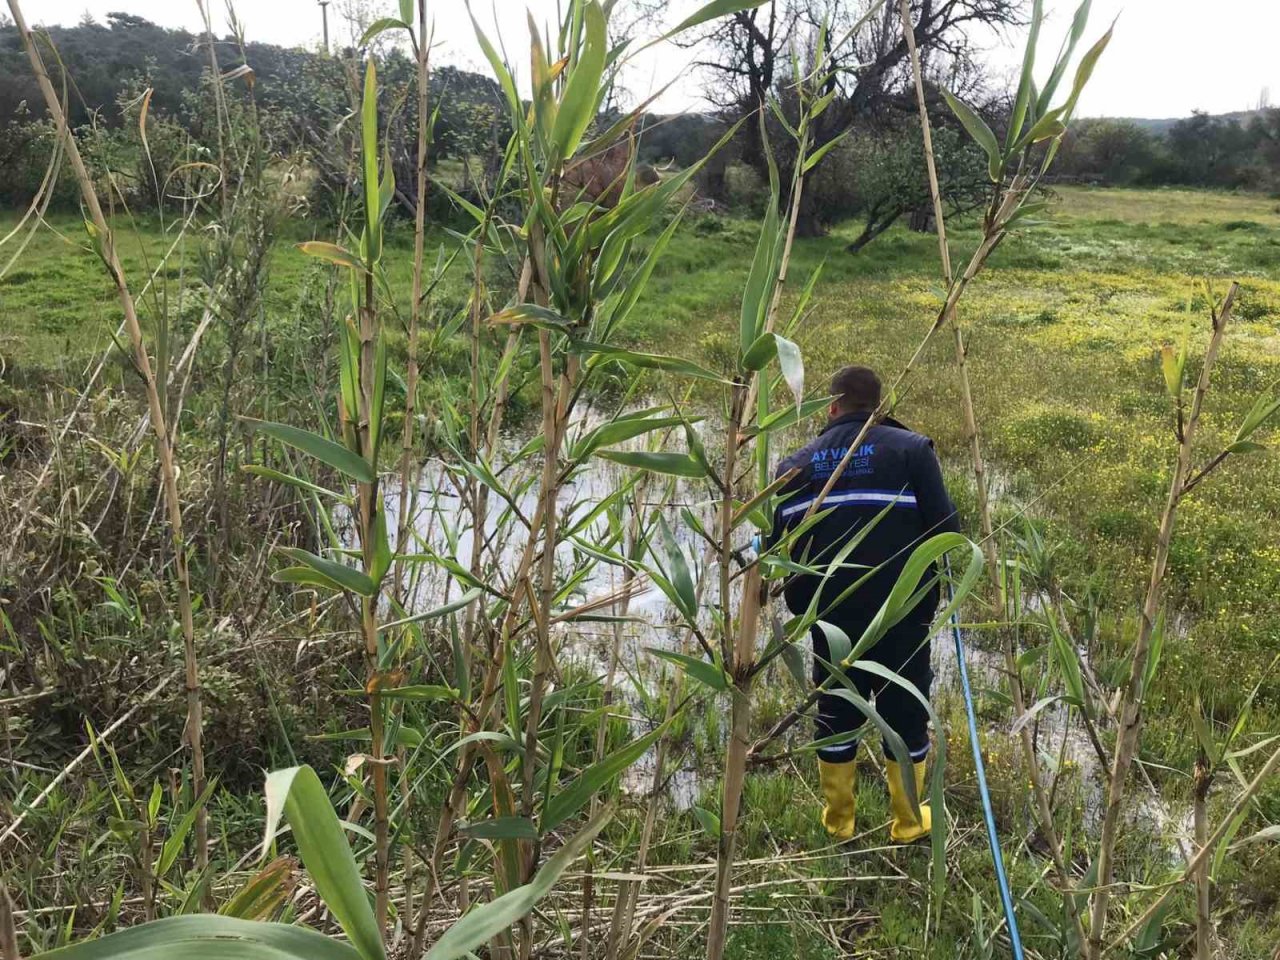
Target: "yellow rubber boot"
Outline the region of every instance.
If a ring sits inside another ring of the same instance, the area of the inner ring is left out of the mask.
[[[931,829],[931,810],[927,804],[920,803],[918,814],[912,807],[907,791],[903,768],[896,762],[886,759],[886,773],[890,799],[890,807],[893,818],[890,832],[893,841],[899,843],[911,843],[929,834]],[[926,764],[922,761],[912,765],[917,798],[923,798]]]
[[[825,801],[821,818],[823,826],[832,837],[841,840],[847,840],[853,837],[855,830],[856,800],[856,762],[852,760],[840,763],[831,763],[819,759],[820,786]]]

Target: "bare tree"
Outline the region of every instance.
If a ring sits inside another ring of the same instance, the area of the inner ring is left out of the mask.
[[[812,126],[814,153],[854,127],[881,133],[913,115],[908,48],[893,5],[870,0],[771,0],[761,6],[715,21],[703,34],[680,42],[701,52],[695,64],[704,76],[704,96],[726,120],[735,121],[753,113],[772,95],[788,116],[795,56],[811,56],[824,26],[827,49],[821,52],[833,68],[820,95],[832,95],[831,103]],[[981,58],[983,43],[999,31],[1021,25],[1023,0],[911,0],[916,43],[926,76],[971,101],[981,99],[988,75]],[[758,124],[745,124],[737,147],[741,161],[767,176],[767,161]],[[803,206],[797,230],[801,235],[817,233],[819,196],[811,195]],[[665,5],[661,0],[632,0],[635,5],[658,17]],[[794,159],[784,154],[777,157],[785,185]],[[789,138],[770,135],[770,143],[781,144]],[[850,29],[866,19],[860,30]]]

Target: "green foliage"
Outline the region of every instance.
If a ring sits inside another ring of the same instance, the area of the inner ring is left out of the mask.
[[[127,929],[103,938],[74,944],[43,954],[59,960],[156,960],[179,952],[193,960],[279,960],[286,958],[325,960],[363,960],[362,955],[351,947],[304,927],[277,923],[263,923],[212,915],[170,917]]]

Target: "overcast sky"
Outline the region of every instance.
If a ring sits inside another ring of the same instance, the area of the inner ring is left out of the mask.
[[[1193,110],[1223,112],[1255,107],[1268,90],[1280,104],[1280,0],[1094,0],[1087,43],[1119,14],[1115,36],[1081,103],[1081,116],[1183,117]],[[25,15],[33,23],[73,24],[87,12],[101,22],[108,11],[125,10],[166,26],[199,29],[200,21],[195,0],[24,0]],[[318,45],[322,20],[316,0],[237,0],[236,8],[252,39],[286,45]],[[626,78],[628,87],[639,99],[680,77],[656,106],[669,111],[700,108],[699,79],[686,67],[694,55],[666,45],[640,57]],[[514,63],[527,64],[526,8],[542,23],[555,18],[556,0],[476,0],[477,16],[491,36],[501,32]],[[431,5],[436,23],[437,61],[484,70],[463,0],[436,0]],[[1045,0],[1051,18],[1042,34],[1042,60],[1052,56],[1078,0]],[[990,57],[1005,70],[1012,70],[1021,37],[990,40]],[[348,33],[337,12],[347,0],[335,0],[329,8],[331,37],[336,42]],[[668,26],[701,4],[700,0],[670,0]],[[398,8],[395,0],[365,0],[381,13],[390,15]],[[224,0],[210,0],[217,30],[225,23]]]

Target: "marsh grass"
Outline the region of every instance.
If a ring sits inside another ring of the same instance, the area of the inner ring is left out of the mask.
[[[342,274],[308,263],[289,241],[332,238],[328,223],[284,227],[272,257],[258,340],[245,357],[253,400],[293,423],[341,425],[335,335],[349,311],[369,321],[369,344],[383,337],[392,369],[430,369],[412,398],[389,388],[402,519],[411,512],[401,437],[420,442],[436,468],[394,547],[410,573],[386,588],[405,609],[365,601],[359,638],[350,594],[265,587],[273,543],[300,543],[350,567],[353,543],[368,544],[385,501],[361,488],[363,518],[267,483],[238,485],[227,509],[245,536],[229,575],[246,610],[209,624],[204,670],[217,767],[229,773],[207,808],[218,833],[213,884],[172,872],[158,894],[146,853],[179,832],[198,791],[160,769],[176,744],[181,711],[121,691],[121,701],[97,704],[136,783],[79,774],[49,784],[53,763],[85,762],[65,715],[108,684],[126,649],[139,676],[157,668],[156,648],[174,647],[164,606],[165,563],[151,550],[122,557],[77,526],[76,503],[98,505],[96,447],[78,434],[56,454],[57,484],[40,506],[61,530],[49,589],[23,607],[3,656],[49,687],[3,693],[3,738],[23,765],[10,773],[20,803],[50,788],[24,825],[43,854],[6,872],[27,944],[42,948],[194,904],[206,891],[225,904],[253,886],[264,811],[251,762],[332,771],[327,788],[287,814],[304,849],[306,817],[339,810],[351,823],[352,864],[371,859],[377,929],[412,952],[531,882],[559,844],[592,844],[592,872],[570,872],[534,916],[514,915],[487,936],[492,956],[528,956],[543,943],[586,955],[594,943],[688,957],[714,916],[713,956],[818,956],[909,949],[930,957],[990,956],[1004,949],[955,701],[942,693],[938,736],[948,747],[945,867],[952,897],[938,898],[939,863],[920,850],[886,850],[873,829],[888,818],[875,776],[862,778],[860,804],[867,833],[852,852],[829,846],[815,820],[811,761],[801,752],[747,775],[725,747],[777,722],[804,694],[776,663],[757,669],[750,617],[743,617],[722,508],[718,567],[693,564],[700,581],[732,575],[689,619],[716,645],[732,694],[710,696],[690,679],[611,704],[597,672],[577,668],[548,616],[587,599],[616,614],[627,601],[573,591],[596,562],[636,571],[675,563],[650,511],[634,505],[635,475],[622,473],[588,542],[634,563],[557,550],[573,512],[557,505],[589,424],[574,411],[584,395],[631,403],[641,382],[671,396],[675,378],[627,367],[594,381],[564,328],[591,324],[596,293],[539,249],[580,223],[538,203],[566,160],[544,123],[569,95],[562,80],[548,79],[498,195],[452,226],[472,232],[417,315],[424,250],[456,243],[457,235],[389,220],[379,268],[386,290],[349,297]],[[1206,442],[1228,440],[1254,394],[1278,372],[1275,213],[1257,198],[1064,189],[1048,225],[1017,234],[997,250],[963,302],[975,408],[992,468],[995,527],[1019,530],[1028,512],[1049,546],[1023,548],[1016,562],[1051,572],[1035,588],[1055,591],[1069,627],[1086,639],[1103,683],[1121,683],[1163,494],[1168,416],[1157,355],[1209,307],[1189,272],[1221,268],[1243,276],[1236,341],[1223,346]],[[1280,507],[1275,458],[1251,457],[1185,501],[1184,529],[1167,543],[1174,605],[1195,627],[1171,634],[1150,694],[1142,760],[1162,804],[1190,800],[1181,778],[1199,747],[1181,724],[1188,688],[1214,688],[1210,723],[1230,724],[1259,680],[1244,738],[1255,746],[1275,724],[1276,678],[1260,655],[1280,632],[1280,562],[1267,535]],[[711,410],[709,429],[732,435],[756,413],[737,313],[761,228],[756,222],[699,217],[675,224],[663,210],[634,238],[633,263],[666,242],[660,266],[612,347],[646,348],[725,373],[732,386],[697,378],[675,409]],[[813,382],[850,359],[902,370],[940,299],[935,238],[896,230],[854,258],[840,251],[853,225],[828,238],[796,241],[773,276],[781,317],[795,308],[797,283],[825,261],[819,293],[794,328]],[[14,323],[2,348],[14,374],[1,397],[38,446],[57,416],[41,394],[71,383],[106,344],[102,325],[117,323],[100,269],[76,243],[42,232],[0,286]],[[1049,958],[1072,951],[1027,808],[1025,772],[1007,742],[1008,710],[997,671],[980,695],[989,773],[1032,951]],[[585,831],[544,825],[550,801],[628,746],[636,727],[663,730],[668,769],[691,766],[701,778],[694,810],[673,808],[658,788],[645,798],[618,797],[603,776],[580,808],[605,811]],[[965,488],[963,400],[951,345],[942,337],[922,351],[898,412],[950,451],[949,475],[970,518],[980,511],[981,494]],[[1223,915],[1219,934],[1247,955],[1275,937],[1275,919],[1256,880],[1280,869],[1261,841],[1226,859],[1216,879],[1246,904]],[[110,453],[109,482],[120,490],[126,532],[155,493],[123,430],[105,427],[131,377],[120,363],[80,421]],[[193,513],[206,515],[220,367],[197,363],[180,454]],[[424,588],[423,568],[445,562],[438,533],[452,549],[470,540],[472,568],[450,571],[455,609],[390,629],[396,644],[370,639],[370,618],[406,620]],[[760,489],[770,447],[739,451],[741,470],[712,442],[710,510]],[[1163,874],[1169,854],[1158,825],[1137,819],[1116,848],[1126,875]],[[1058,824],[1073,837],[1089,828],[1090,781],[1068,763],[1053,776]],[[314,484],[344,488],[340,477],[282,449],[251,441],[243,454]],[[319,899],[288,881],[265,913],[334,930]],[[123,250],[153,261],[170,240],[156,225],[118,219]],[[638,453],[688,455],[697,436],[667,422]],[[155,780],[167,801],[136,830],[117,824]],[[1155,930],[1181,932],[1195,912],[1183,889]],[[1280,815],[1274,788],[1259,786],[1250,829]],[[981,224],[959,222],[949,236],[960,257],[980,243]],[[1207,820],[1230,825],[1232,796],[1207,794]],[[570,65],[586,53],[572,19],[558,39]],[[120,563],[119,576],[84,580],[75,564]],[[494,235],[499,209],[536,228]],[[774,372],[764,410],[792,401]],[[503,428],[538,433],[546,446],[503,441]],[[193,552],[199,577],[211,538],[202,530]],[[341,208],[351,224],[369,219],[357,201]],[[487,539],[485,511],[496,517],[504,539]],[[769,438],[775,450],[801,435],[795,429]],[[420,701],[393,692],[423,680]],[[181,340],[197,318],[171,318]],[[619,923],[620,890],[635,898]],[[70,303],[69,281],[91,294]],[[52,221],[77,237],[79,221]],[[214,358],[231,345],[213,336]]]

